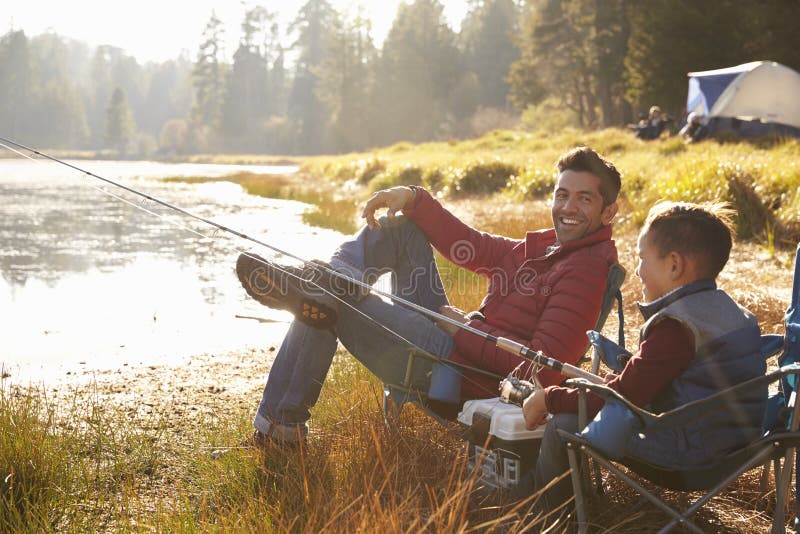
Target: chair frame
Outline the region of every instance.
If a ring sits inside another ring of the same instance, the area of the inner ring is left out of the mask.
[[[644,431],[678,427],[711,411],[726,408],[730,394],[780,381],[788,418],[782,427],[769,430],[758,440],[733,453],[703,472],[712,473],[714,468],[718,467],[716,480],[703,487],[693,487],[684,491],[703,490],[707,492],[682,511],[672,508],[615,464],[619,463],[656,485],[682,489],[663,483],[667,479],[655,480],[651,469],[648,477],[647,464],[629,457],[615,461],[610,459],[580,435],[560,430],[559,434],[565,443],[570,464],[579,533],[586,532],[588,527],[586,512],[588,480],[588,459],[608,470],[669,516],[671,520],[658,532],[667,532],[678,525],[696,532],[704,532],[688,518],[741,475],[754,468],[764,466],[760,487],[762,500],[767,490],[770,463],[774,466],[776,502],[771,529],[772,534],[785,532],[785,509],[787,504],[793,469],[800,464],[799,450],[800,444],[800,405],[797,401],[797,392],[800,385],[800,245],[798,245],[795,261],[792,301],[785,315],[785,335],[763,335],[761,351],[765,359],[782,352],[778,360],[779,369],[753,379],[701,400],[689,403],[662,414],[653,414],[634,405],[617,392],[603,385],[591,384],[581,379],[571,379],[566,382],[579,390],[579,424],[582,429],[587,423],[587,393],[591,391],[607,400],[613,399],[625,405],[639,420]],[[662,472],[682,473],[676,470],[667,470],[662,468]],[[599,485],[600,477],[596,470],[596,478]],[[733,460],[739,460],[738,465],[733,466]],[[793,376],[794,384],[787,382]]]
[[[421,363],[437,365],[450,365],[461,370],[476,372],[496,378],[498,383],[506,377],[495,373],[454,362],[447,362],[438,357],[415,348],[409,348],[405,375],[400,382],[384,382],[383,403],[382,409],[384,421],[387,426],[393,428],[398,425],[402,408],[407,401],[416,405],[439,422],[445,425],[448,421],[429,410],[425,404],[427,392],[414,387],[412,383],[415,367]],[[619,323],[618,334],[620,344],[624,346],[624,316],[622,302],[621,286],[628,272],[619,264],[615,263],[610,266],[600,312],[595,329],[601,330],[610,313],[615,302],[617,302]],[[403,394],[403,400],[396,399],[392,392],[399,392]]]
[[[709,484],[705,494],[681,512],[669,506],[615,464],[619,463],[635,471],[637,465],[643,465],[630,458],[624,458],[617,462],[612,461],[579,435],[560,430],[559,434],[565,442],[570,463],[579,532],[586,532],[588,525],[586,519],[586,483],[581,475],[586,457],[590,458],[617,476],[637,492],[670,516],[672,520],[658,532],[666,532],[679,525],[696,532],[704,532],[689,520],[690,516],[742,474],[756,467],[769,465],[772,461],[777,468],[782,458],[782,466],[776,470],[776,507],[773,519],[772,532],[784,532],[785,526],[784,507],[794,464],[793,460],[797,447],[800,443],[800,404],[795,402],[795,396],[793,392],[786,404],[792,414],[789,427],[770,432],[754,443],[749,444],[737,454],[749,453],[747,460],[731,470],[714,484]],[[776,382],[790,375],[800,378],[800,364],[795,363],[706,398],[661,414],[654,414],[636,407],[615,391],[603,385],[591,384],[580,379],[571,379],[567,383],[579,389],[584,402],[587,391],[591,391],[607,398],[613,398],[625,404],[643,423],[643,429],[675,427],[715,409],[724,409],[727,396],[734,390],[740,391]],[[580,423],[585,423],[585,414],[579,414]]]

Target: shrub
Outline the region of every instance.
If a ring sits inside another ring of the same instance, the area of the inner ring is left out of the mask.
[[[508,182],[510,177],[519,174],[519,170],[515,165],[498,160],[490,162],[478,162],[469,165],[453,185],[455,190],[460,193],[473,194],[487,194],[496,192],[505,188]]]
[[[390,169],[383,173],[378,175],[370,180],[368,187],[371,192],[400,185],[423,185],[423,171],[419,166],[406,165],[398,169]]]
[[[359,160],[358,163],[359,166],[357,174],[357,179],[360,184],[367,184],[378,175],[386,170],[386,162],[376,157],[369,160]]]
[[[544,198],[549,197],[555,187],[556,179],[556,173],[550,168],[545,169],[540,167],[526,167],[520,176],[516,176],[509,180],[508,187],[511,192],[518,194],[526,198]]]

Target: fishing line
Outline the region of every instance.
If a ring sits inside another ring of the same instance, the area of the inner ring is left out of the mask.
[[[385,297],[402,304],[437,321],[443,321],[494,343],[497,347],[544,366],[569,377],[578,377],[597,383],[603,381],[598,376],[572,365],[561,362],[510,339],[491,335],[439,313],[397,296],[377,289],[361,281],[338,272],[322,264],[314,263],[315,266],[333,276],[365,288],[368,292]],[[0,137],[0,142],[9,144],[65,166],[168,208],[221,230],[269,249],[304,263],[310,263],[305,259],[236,230],[157,198],[110,179],[95,174],[67,162],[6,138]],[[467,368],[492,376],[496,374],[434,356],[437,361],[462,368]],[[430,356],[430,353],[410,342],[384,325],[380,325],[385,329],[413,347]],[[357,309],[323,288],[319,288],[324,291],[352,309]],[[277,267],[284,273],[299,279],[304,279]],[[375,324],[381,324],[373,319],[368,319]],[[367,316],[359,311],[362,316]],[[34,158],[27,156],[29,160]]]
[[[173,205],[167,202],[109,179],[97,175],[39,151],[0,137],[0,145],[17,154],[38,164],[45,164],[42,160],[34,158],[5,144],[9,143],[66,166],[88,176],[96,178],[143,198],[143,202],[137,203],[94,184],[87,184],[92,188],[137,209],[154,216],[176,227],[194,234],[202,238],[213,240],[221,237],[220,230],[264,246],[280,254],[305,262],[306,260],[242,233]],[[271,263],[270,265],[287,275],[305,282],[311,282],[321,290],[354,311],[361,317],[423,354],[430,359],[451,366],[496,378],[496,373],[456,362],[452,362],[434,354],[415,344],[396,331],[374,319],[342,298],[311,280],[303,278],[294,273],[284,269],[279,264]],[[149,201],[174,210],[191,218],[215,226],[212,235],[208,235],[157,212],[147,208],[143,204]],[[402,303],[417,307],[417,305],[394,295],[386,293],[341,274],[318,263],[313,265],[323,268],[330,273],[352,282],[356,282],[380,295],[392,298]],[[229,243],[228,247],[261,263],[261,259],[238,247]],[[468,376],[463,377],[469,381],[478,384],[475,380]],[[421,308],[430,313],[426,308]],[[457,321],[452,322],[461,325]]]

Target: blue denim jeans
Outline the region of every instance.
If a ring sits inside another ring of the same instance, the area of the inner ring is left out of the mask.
[[[404,375],[406,365],[406,356],[411,345],[373,322],[370,318],[414,344],[435,355],[446,358],[453,350],[453,339],[425,315],[394,302],[388,302],[377,296],[370,294],[350,307],[341,303],[337,305],[338,321],[333,330],[320,330],[293,320],[273,363],[253,425],[263,433],[269,433],[271,424],[302,425],[310,418],[310,408],[316,404],[339,340],[351,354],[382,380]],[[335,269],[372,285],[381,274],[391,273],[392,293],[433,311],[448,303],[429,241],[417,226],[402,216],[391,219],[381,218],[382,229],[372,230],[366,227],[336,250],[329,262]]]

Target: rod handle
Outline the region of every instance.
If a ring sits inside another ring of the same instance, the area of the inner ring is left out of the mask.
[[[558,372],[570,378],[582,378],[592,383],[603,384],[603,379],[599,376],[572,365],[564,363],[544,355],[543,353],[533,350],[508,338],[498,337],[496,343],[497,346],[503,350],[513,353]]]

